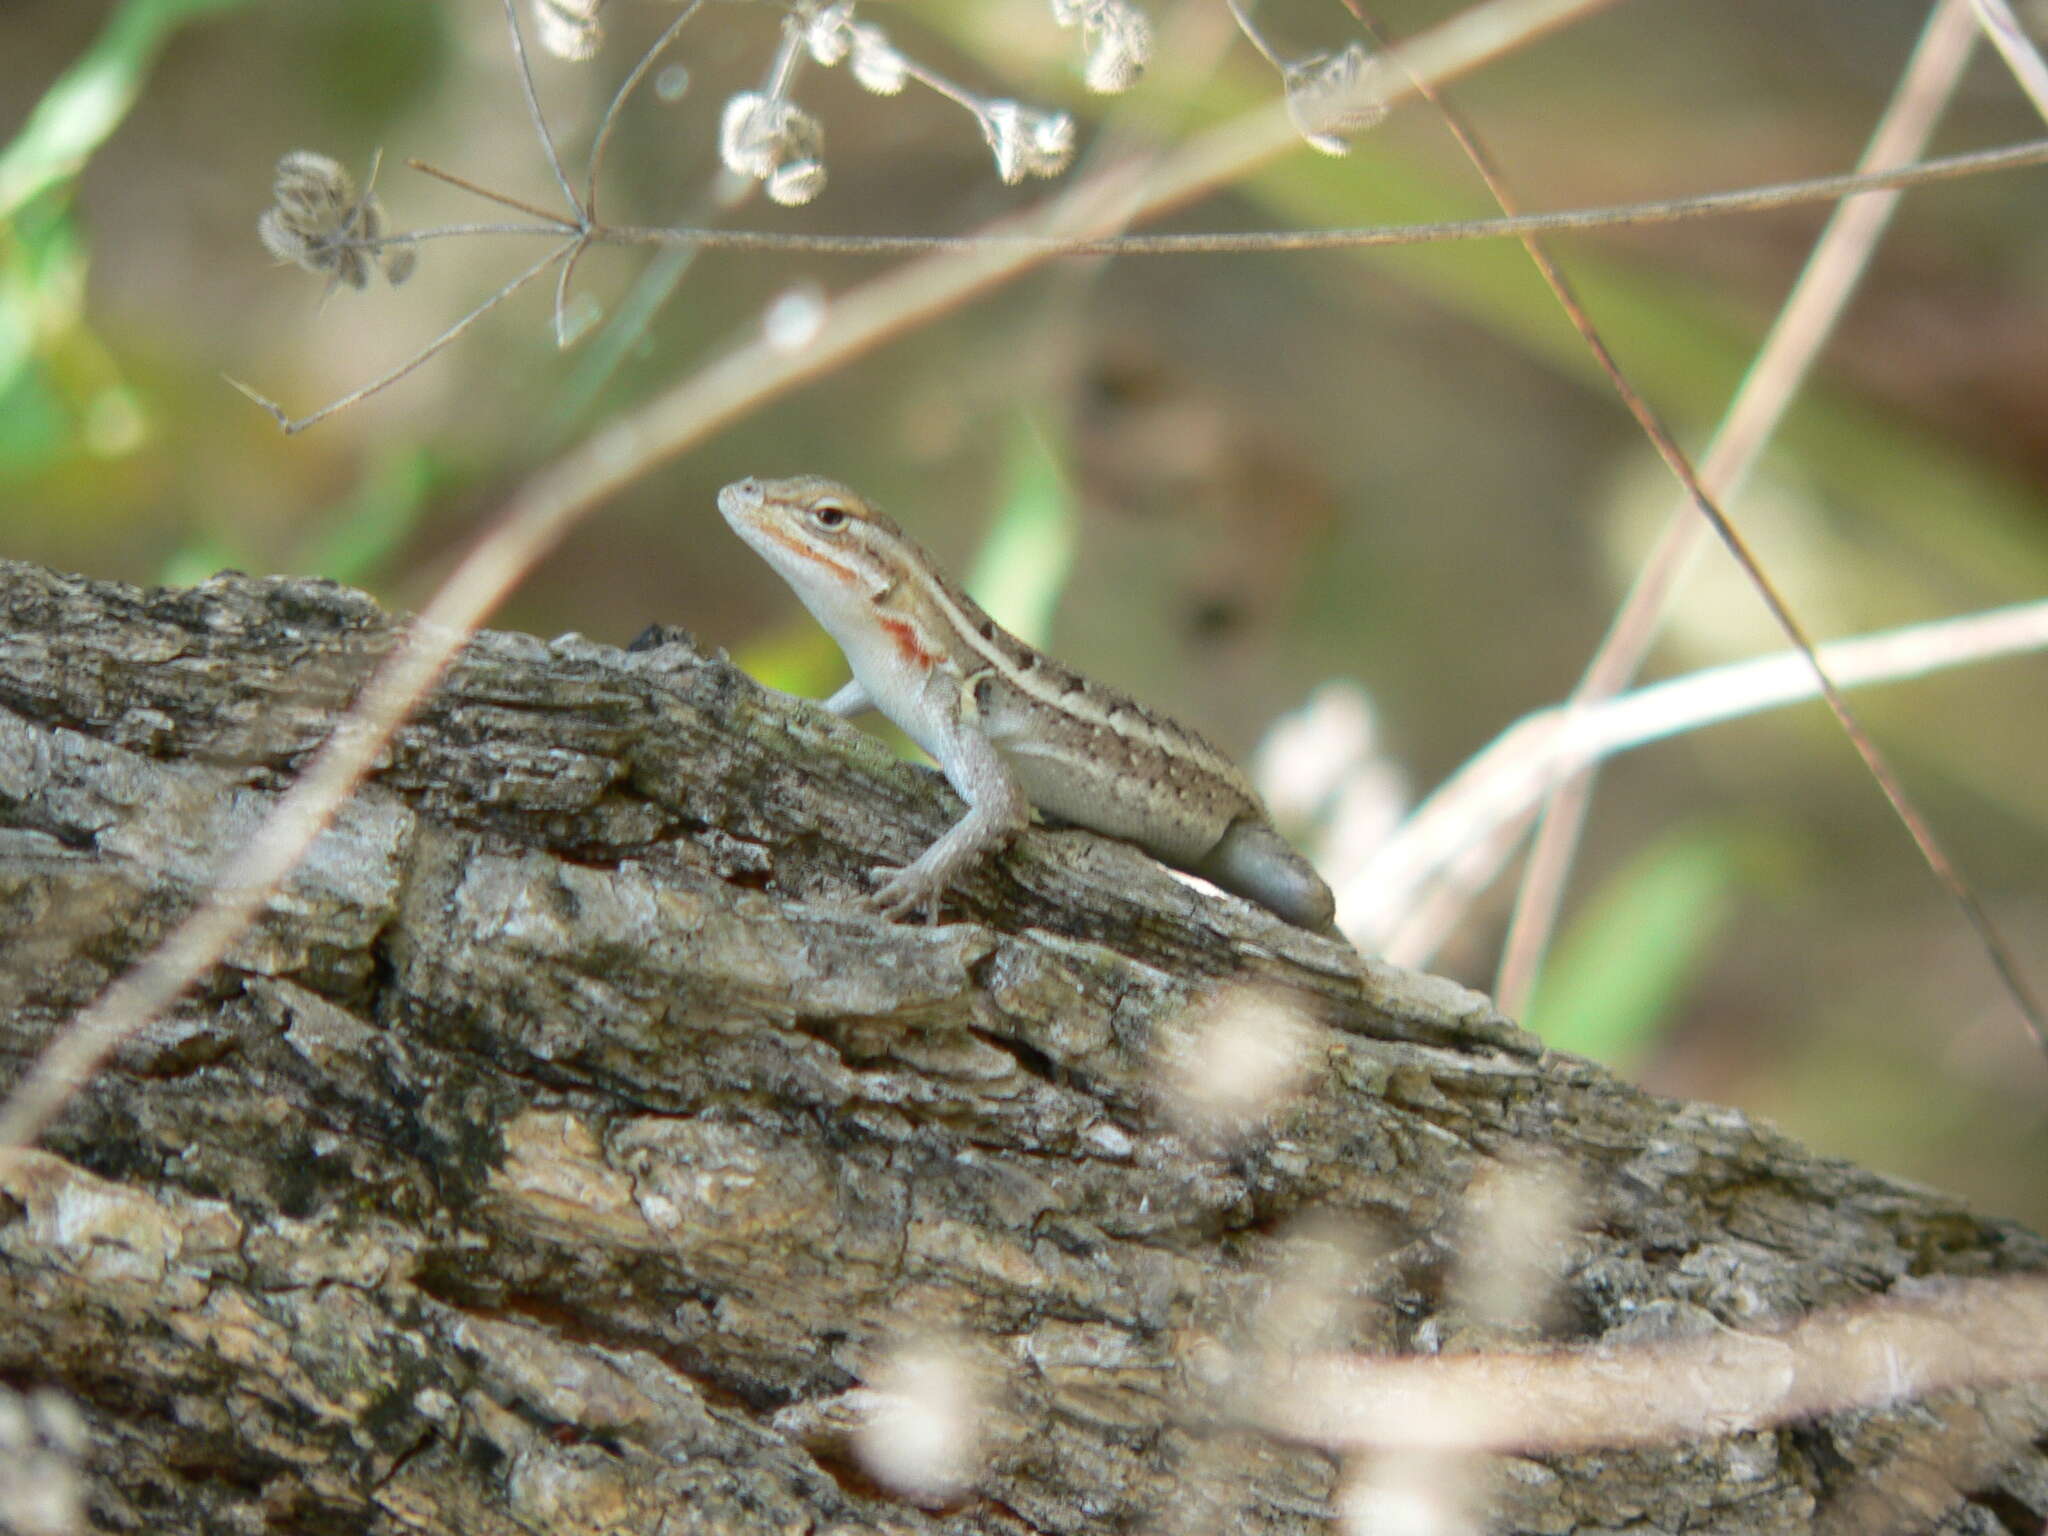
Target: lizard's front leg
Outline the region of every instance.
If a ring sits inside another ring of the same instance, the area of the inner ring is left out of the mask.
[[[849,719],[877,707],[858,678],[850,681],[828,699],[822,701],[821,707],[840,718]]]
[[[966,813],[911,864],[901,869],[878,867],[873,873],[880,883],[867,903],[890,919],[899,919],[922,907],[935,922],[940,897],[979,860],[1009,844],[1029,822],[1030,806],[1026,794],[976,721],[960,712],[949,712],[954,716],[933,754],[949,783],[969,805]]]

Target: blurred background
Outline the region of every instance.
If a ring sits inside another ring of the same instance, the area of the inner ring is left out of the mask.
[[[743,473],[827,472],[865,489],[1026,634],[1248,757],[1276,719],[1315,699],[1371,726],[1371,771],[1390,813],[1577,680],[1673,493],[1516,245],[1487,243],[1348,253],[1156,257],[1057,263],[749,416],[584,522],[492,622],[625,644],[650,621],[681,624],[776,685],[822,695],[844,677],[834,649],[714,513],[715,489]],[[191,582],[219,569],[329,575],[415,607],[519,480],[554,451],[767,323],[792,326],[891,258],[594,250],[577,270],[579,344],[559,350],[543,279],[396,385],[293,438],[223,381],[232,375],[302,415],[395,367],[545,250],[531,237],[429,242],[406,286],[335,291],[268,256],[254,234],[280,154],[315,148],[376,181],[389,220],[402,227],[523,218],[405,168],[411,155],[546,208],[560,203],[522,103],[498,0],[10,0],[0,8],[0,555],[149,585]],[[1661,1092],[1738,1104],[1820,1147],[2048,1226],[2048,1072],[1976,945],[1820,706],[1799,706],[1633,753],[1605,770],[1531,1025]],[[1846,323],[1749,493],[1732,508],[1809,627],[1835,637],[2037,597],[2048,585],[2048,178],[2034,170],[1911,192]],[[1725,189],[1849,169],[1892,89],[1928,9],[1906,0],[1626,0],[1455,88],[1526,207],[1552,209]],[[763,5],[707,5],[621,116],[603,188],[608,219],[652,225],[700,219],[783,230],[956,234],[1044,195],[1050,183],[1003,186],[972,114],[930,90],[868,95],[842,70],[808,69],[795,94],[823,125],[828,186],[797,210],[721,191],[717,125],[729,95],[762,84],[782,14]],[[1622,364],[1691,448],[1702,444],[1794,279],[1825,208],[1560,238],[1554,247]],[[2032,657],[1860,694],[1863,715],[2044,988],[2048,986],[2048,662]],[[1076,41],[1038,0],[863,5],[906,55],[971,92],[1074,114],[1080,159],[1177,140],[1280,89],[1219,0],[1155,2],[1152,69],[1126,96],[1085,92]],[[1482,217],[1494,210],[1434,114],[1410,103],[1339,159],[1301,150],[1167,227],[1240,230]],[[572,166],[638,53],[677,12],[662,0],[611,0],[593,59],[534,58],[541,101]],[[1667,676],[1776,646],[1759,604],[1717,549],[1701,560],[1650,670]],[[1983,48],[1934,147],[1939,152],[2018,141],[2043,126]],[[1336,0],[1283,0],[1257,19],[1283,58],[1341,48],[1359,34]],[[1477,896],[1434,967],[1490,988],[1512,891]],[[1410,36],[1458,9],[1446,0],[1383,0],[1385,26]]]

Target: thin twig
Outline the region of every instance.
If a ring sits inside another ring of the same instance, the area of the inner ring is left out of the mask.
[[[409,168],[435,178],[486,199],[545,220],[565,232],[574,232],[584,227],[578,222],[503,193],[485,187],[468,179],[415,157],[409,157],[406,163]]]
[[[574,226],[555,221],[544,225],[486,224],[441,225],[385,235],[373,240],[355,239],[332,242],[337,247],[375,250],[441,239],[486,236],[543,236],[560,240],[566,233],[573,233]]]
[[[528,56],[516,12],[515,0],[502,0],[518,73],[531,121],[542,146],[545,157],[569,206],[576,212],[576,223],[588,225],[588,212],[580,202],[565,172],[552,135],[540,106]]]
[[[1538,234],[1531,231],[1520,236],[1528,257],[1616,392],[1641,421],[1645,415],[1641,403],[1571,285]],[[1518,212],[1517,201],[1496,162],[1473,128],[1442,94],[1425,82],[1417,82],[1417,90],[1437,112],[1504,214],[1512,218]],[[1525,987],[1548,938],[1547,927],[1531,947],[1528,934],[1511,925],[1497,987],[1502,1007],[1512,1016],[1520,1017],[1526,1002]],[[1554,899],[1561,889],[1570,849],[1567,843],[1551,866],[1531,858],[1523,888],[1525,896],[1531,886]],[[1376,46],[1384,50],[1387,40],[1360,0],[1344,1]]]
[[[866,352],[916,322],[957,306],[1039,264],[1045,251],[981,247],[904,264],[839,298],[807,348],[781,351],[757,336],[597,432],[523,484],[401,637],[335,730],[248,842],[228,857],[220,884],[161,944],[58,1034],[0,1109],[0,1151],[30,1144],[119,1043],[171,1005],[252,921],[482,619],[548,550],[603,499],[757,405]],[[1486,0],[1403,46],[1403,62],[1419,78],[1436,80],[1463,73],[1603,6],[1608,0]],[[1154,210],[1196,198],[1249,172],[1299,143],[1282,105],[1268,104],[1187,141],[1148,169],[1143,207]],[[1105,206],[1120,218],[1132,193],[1119,166],[1050,199],[1018,220],[1043,239],[1088,234]],[[1397,77],[1367,81],[1367,96],[1387,106],[1405,92]]]
[[[1725,500],[1737,496],[1845,309],[1898,201],[1897,191],[1846,200],[1836,208],[1700,463],[1700,481]],[[1593,785],[1589,774],[1561,786],[1542,809],[1510,923],[1497,988],[1502,1007],[1518,1018],[1526,1011],[1542,956],[1547,950]],[[1974,36],[1964,0],[1943,0],[1935,9],[1859,164],[1859,170],[1883,172],[1919,157],[1966,70]],[[1683,496],[1668,512],[1664,531],[1574,691],[1574,702],[1612,695],[1634,677],[1656,636],[1673,591],[1707,527]]]
[[[898,235],[844,236],[736,229],[603,226],[592,237],[607,243],[700,246],[709,249],[873,255],[1000,249],[1046,256],[1157,255],[1303,252],[1504,238],[1622,226],[1642,226],[1834,201],[1860,193],[1911,188],[1993,172],[2048,165],[2048,138],[1939,158],[1885,171],[1846,173],[1696,196],[1509,217],[1322,230],[1133,235],[1065,239],[997,230],[968,235]]]
[[[800,66],[806,57],[801,20],[793,13],[784,18],[777,52],[773,57],[761,94],[772,101],[785,99],[796,80]]]
[[[1537,239],[1524,237],[1530,255],[1613,388],[1655,450],[1743,570],[1783,633],[1808,658],[1824,700],[1931,870],[1956,903],[2044,1055],[2048,1055],[2048,1017],[1994,919],[1944,849],[1893,768],[1826,671],[1804,627],[1735,524],[1707,487],[1661,417],[1629,380],[1559,270]],[[1483,146],[1427,82],[1416,86],[1439,110],[1494,196],[1511,213],[1512,199]],[[1944,17],[1961,17],[1958,0],[1944,0],[1930,24],[1930,35],[1941,29]],[[1520,947],[1523,969],[1511,979],[1523,987],[1533,966],[1532,950]]]
[[[1340,903],[1355,919],[1366,947],[1406,956],[1414,947],[1402,932],[1423,890],[1477,847],[1527,816],[1555,781],[1624,750],[1821,696],[1813,670],[1798,652],[1784,651],[1670,679],[1609,699],[1557,706],[1523,717],[1465,763],[1414,812],[1340,892]],[[1825,671],[1845,688],[1911,680],[2001,657],[2048,651],[2048,599],[1826,643],[1818,651]]]
[[[581,240],[565,243],[516,277],[417,352],[399,367],[323,406],[305,417],[293,419],[276,403],[246,384],[230,376],[224,376],[229,384],[271,414],[286,435],[294,435],[402,379],[454,341],[479,319],[580,244]]]
[[[703,0],[688,0],[677,17],[666,27],[643,54],[610,100],[593,141],[587,167],[585,192],[582,205],[586,221],[594,227],[599,221],[598,192],[601,173],[611,137],[624,104],[648,73],[657,57],[666,49],[701,6]]]
[[[2048,118],[2048,64],[2022,28],[2005,0],[1970,0],[1978,21],[2004,59],[2015,78],[2044,118]]]
[[[554,306],[554,331],[558,348],[567,348],[571,342],[566,315],[575,272],[599,222],[598,204],[600,177],[611,137],[624,105],[658,58],[700,7],[702,0],[688,0],[682,11],[646,49],[608,103],[592,145],[586,172],[585,194],[582,203],[585,238],[581,239],[558,275]]]
[[[1288,66],[1274,52],[1265,39],[1252,22],[1249,15],[1240,0],[1226,0],[1229,11],[1239,30],[1261,56],[1275,71],[1285,75]]]
[[[553,329],[558,349],[566,349],[570,343],[566,315],[569,290],[575,269],[583,253],[591,242],[586,238],[580,238],[573,242],[573,247],[559,273],[553,301]]]

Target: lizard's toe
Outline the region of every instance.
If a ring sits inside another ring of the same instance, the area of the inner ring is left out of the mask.
[[[922,909],[928,922],[936,922],[941,889],[913,868],[877,866],[869,872],[876,889],[864,900],[867,907],[892,921],[901,921]]]

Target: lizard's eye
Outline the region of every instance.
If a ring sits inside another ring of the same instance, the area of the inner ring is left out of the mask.
[[[827,502],[815,507],[812,512],[813,519],[821,528],[835,529],[841,526],[847,521],[849,514],[845,508],[834,503]]]

